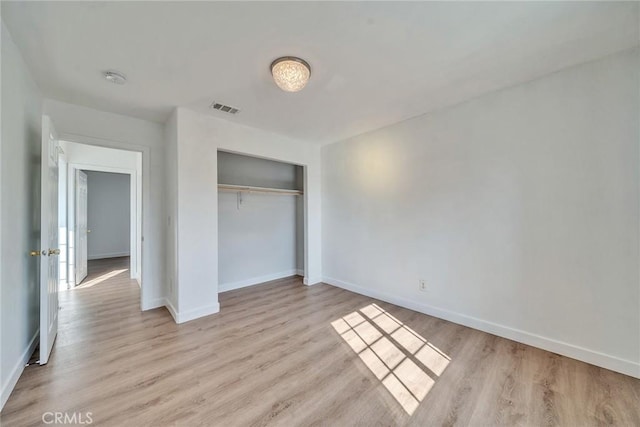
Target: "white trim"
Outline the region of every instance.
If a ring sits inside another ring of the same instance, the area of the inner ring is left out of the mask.
[[[177,311],[171,302],[169,298],[164,298],[164,304],[176,323],[180,323],[178,321],[178,316],[179,318]]]
[[[250,286],[256,285],[275,280],[297,275],[300,274],[298,270],[293,269],[281,272],[248,279],[243,280],[224,284],[219,284],[218,289],[219,293],[242,288]]]
[[[448,310],[442,309],[379,291],[369,289],[333,278],[324,277],[324,282],[331,285],[419,312],[446,320],[492,334],[585,362],[640,379],[640,363],[622,359],[617,357],[524,331]]]
[[[35,350],[39,341],[39,331],[38,329],[12,370],[8,378],[6,383],[2,385],[0,410],[2,409],[10,396],[21,375],[24,370],[26,364]]]
[[[111,258],[130,256],[130,251],[125,251],[127,252],[120,252],[101,254],[96,254],[87,256],[88,260],[102,259]]]
[[[138,171],[136,169],[115,167],[98,165],[92,163],[72,162],[68,162],[66,163],[76,169],[93,171],[97,172],[114,173],[131,175],[135,175]],[[62,142],[67,142],[75,144],[81,144],[66,140]],[[139,152],[134,151],[130,151],[130,153],[135,154]],[[91,145],[83,144],[86,145],[91,147]],[[105,147],[98,147],[101,148],[107,148]],[[127,151],[125,150],[119,150],[122,151]]]
[[[68,167],[72,170],[83,170],[112,173],[117,173],[129,175],[130,179],[129,198],[130,196],[130,214],[129,225],[130,233],[129,250],[125,253],[102,254],[87,256],[87,260],[117,257],[122,256],[130,256],[130,273],[132,278],[136,277],[140,277],[141,264],[142,218],[139,211],[139,206],[142,196],[142,190],[139,173],[142,172],[137,168],[133,169],[98,165],[89,163],[68,162]],[[64,141],[74,144],[82,144],[88,146],[92,145],[68,141]],[[143,153],[136,151],[128,151],[135,155]],[[78,247],[74,242],[74,251]],[[69,230],[69,224],[67,224],[67,230]],[[109,148],[124,151],[116,148]],[[76,219],[74,214],[74,224]],[[101,148],[107,148],[109,147],[98,147]]]
[[[303,282],[304,285],[310,286],[323,282],[323,279],[321,278],[312,278],[304,277]]]
[[[169,308],[169,311],[174,318],[175,322],[179,324],[217,313],[220,311],[220,306],[217,302],[214,304],[207,306],[203,306],[183,313],[177,312],[174,309],[167,299],[167,308]]]

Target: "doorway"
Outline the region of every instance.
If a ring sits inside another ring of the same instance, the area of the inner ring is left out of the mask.
[[[304,169],[301,165],[219,150],[217,154],[218,194],[218,290],[224,292],[292,276],[305,276],[304,189]]]
[[[68,290],[82,286],[91,270],[90,264],[96,260],[105,260],[112,259],[120,267],[125,264],[130,278],[136,280],[141,287],[142,217],[141,213],[142,197],[142,160],[142,153],[70,142],[60,141],[61,150],[61,164],[65,178],[59,180],[59,191],[64,195],[59,197],[59,213],[64,215],[60,222],[59,240],[61,252],[60,263],[60,290]],[[105,265],[110,263],[101,262],[96,264]]]
[[[77,174],[81,176],[77,183],[87,183],[77,187],[76,193],[78,197],[76,201],[76,229],[79,233],[78,238],[77,258],[81,260],[76,269],[76,286],[81,285],[89,272],[94,270],[97,265],[107,265],[111,264],[130,269],[130,254],[135,251],[135,240],[131,240],[131,175],[122,173],[104,172],[88,170],[78,170]]]
[[[86,184],[86,170],[130,174],[130,185],[131,275],[135,280],[128,279],[133,285],[138,296],[141,309],[145,308],[141,268],[142,240],[142,195],[143,157],[148,160],[149,153],[145,150],[136,151],[106,148],[116,143],[103,141],[107,146],[86,145],[78,142],[67,142],[60,139],[49,116],[42,115],[41,163],[40,210],[40,248],[30,251],[30,256],[40,257],[40,320],[39,343],[40,351],[38,363],[44,366],[48,361],[58,332],[59,312],[60,269],[65,270],[64,275],[68,285],[76,286],[77,251],[79,247],[78,238],[80,234],[77,221],[77,191],[87,187],[79,183],[83,177]],[[63,219],[58,218],[61,211]],[[63,237],[59,238],[61,228]],[[84,227],[85,234],[89,228]],[[60,204],[65,205],[59,209]]]

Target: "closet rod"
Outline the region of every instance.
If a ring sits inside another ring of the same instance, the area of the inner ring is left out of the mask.
[[[246,186],[227,184],[218,184],[218,191],[240,192],[259,193],[269,194],[292,195],[302,195],[303,191],[297,190],[282,189],[250,186]]]

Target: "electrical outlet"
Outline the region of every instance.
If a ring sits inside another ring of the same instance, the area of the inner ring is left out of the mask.
[[[419,287],[420,291],[427,292],[428,290],[427,284],[426,280],[422,279],[420,279],[419,282]]]

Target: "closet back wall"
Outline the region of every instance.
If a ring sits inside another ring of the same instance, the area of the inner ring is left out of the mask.
[[[302,235],[297,232],[298,217],[302,218],[301,204],[297,201],[301,196],[252,193],[241,193],[241,204],[237,193],[220,191],[218,195],[219,247],[219,288],[220,292],[298,274],[303,274],[303,257],[299,255],[299,248],[303,248]],[[218,183],[274,188],[294,189],[298,188],[296,166],[289,164],[223,152],[218,152]]]

